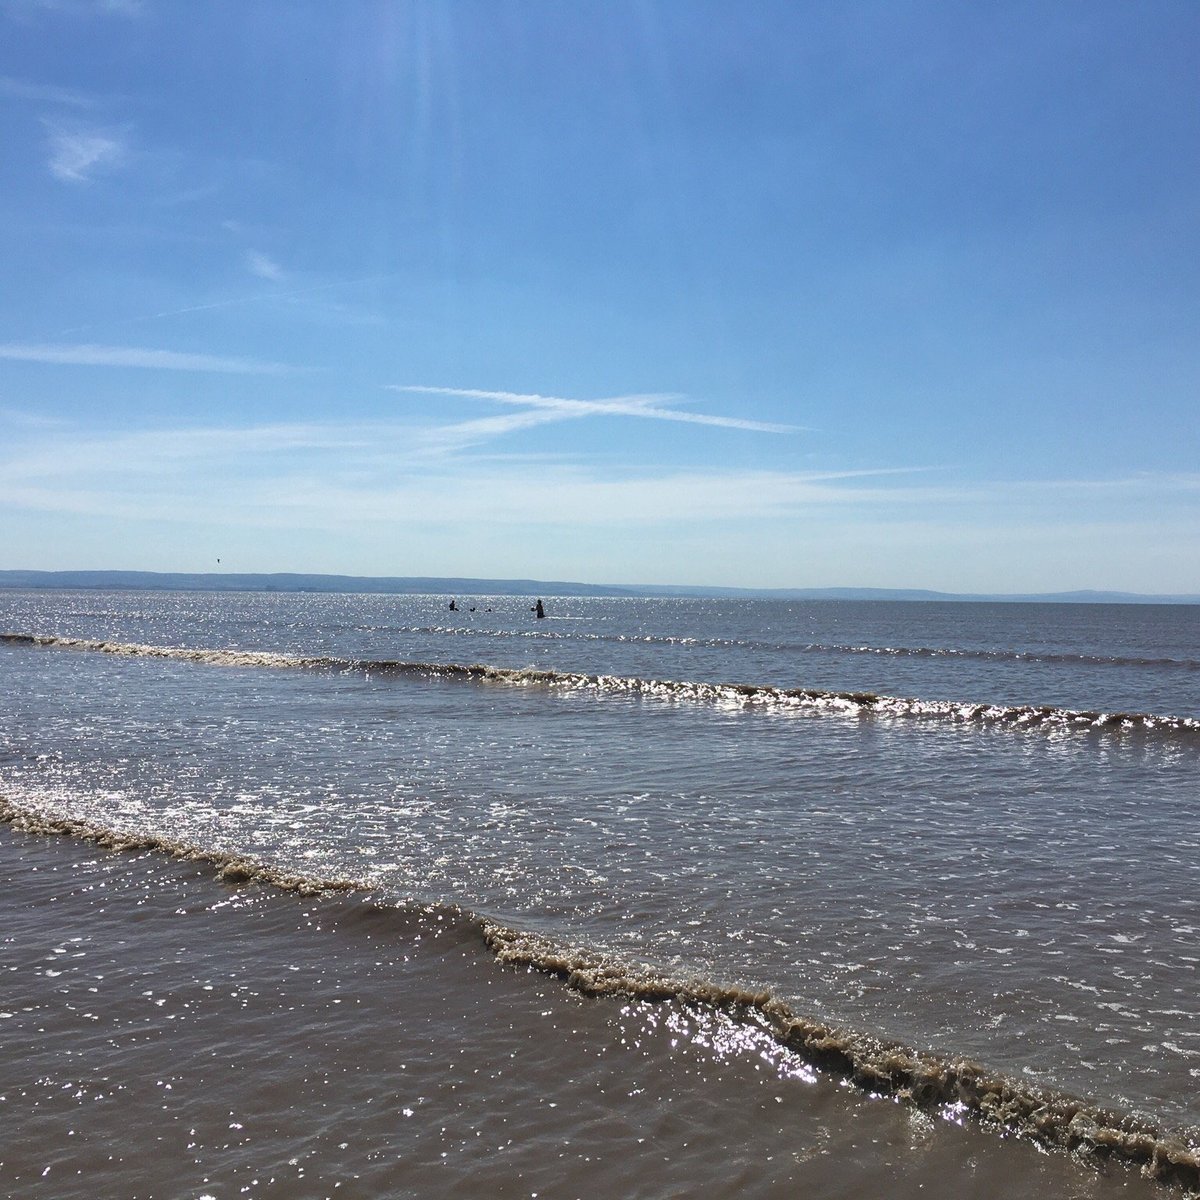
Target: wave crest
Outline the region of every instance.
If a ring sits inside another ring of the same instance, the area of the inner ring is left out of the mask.
[[[452,905],[420,905],[421,912],[447,918],[478,935],[500,964],[556,976],[580,994],[709,1007],[760,1029],[825,1074],[849,1080],[869,1093],[890,1095],[912,1106],[945,1116],[965,1116],[1047,1146],[1138,1165],[1149,1177],[1192,1190],[1200,1188],[1200,1135],[1166,1131],[1140,1117],[1095,1107],[1074,1097],[1018,1082],[968,1059],[939,1057],[874,1035],[842,1029],[798,1013],[771,994],[700,980],[682,980],[585,949],[564,946],[543,935],[506,926]],[[124,831],[13,803],[0,794],[0,821],[29,834],[64,835],[115,850],[149,850],[212,865],[218,878],[230,884],[257,883],[310,895],[372,892],[368,881],[297,875],[254,859],[203,847],[153,833]],[[380,897],[374,902],[379,911],[409,916],[415,905],[389,903]]]
[[[410,662],[395,660],[363,660],[332,656],[304,656],[265,651],[158,646],[19,633],[0,633],[0,641],[27,646],[99,652],[130,657],[149,657],[241,668],[323,669],[521,685],[779,711],[820,711],[853,715],[938,719],[965,725],[1186,735],[1200,735],[1200,719],[1161,714],[1068,709],[1049,705],[1009,705],[798,688],[788,689],[770,685],[668,680],[474,664]]]

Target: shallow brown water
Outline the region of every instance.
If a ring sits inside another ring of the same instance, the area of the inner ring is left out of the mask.
[[[379,907],[363,898],[304,898],[259,885],[229,886],[203,867],[147,852],[126,855],[0,827],[0,892],[3,914],[2,1022],[0,1191],[57,1200],[105,1195],[136,1197],[625,1196],[1052,1196],[1086,1198],[1162,1196],[1162,1189],[1122,1167],[1099,1171],[1068,1156],[868,1096],[819,1074],[763,1036],[703,1007],[582,998],[546,975],[499,966],[471,923],[446,912]]]

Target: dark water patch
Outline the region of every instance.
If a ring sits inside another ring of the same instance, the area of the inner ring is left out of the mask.
[[[875,1035],[847,1030],[800,1014],[772,994],[701,980],[684,980],[482,918],[451,905],[394,905],[371,895],[367,883],[349,879],[327,879],[296,874],[244,856],[215,851],[156,834],[123,831],[16,804],[0,796],[0,820],[25,833],[63,836],[114,850],[158,852],[216,868],[216,875],[228,884],[257,883],[305,896],[350,892],[363,894],[369,908],[357,920],[377,920],[391,912],[403,922],[420,913],[483,943],[500,963],[557,978],[582,995],[616,997],[647,1004],[669,1004],[723,1015],[742,1027],[765,1034],[774,1044],[825,1074],[849,1081],[870,1094],[891,1096],[914,1109],[953,1119],[969,1117],[987,1127],[1087,1158],[1136,1165],[1152,1179],[1193,1190],[1200,1187],[1200,1131],[1166,1131],[1145,1118],[1093,1106],[1061,1092],[1030,1086],[962,1058],[935,1056]]]
[[[772,643],[752,640],[644,633],[602,633],[574,630],[561,631],[551,628],[519,629],[473,624],[457,625],[435,624],[412,624],[414,625],[345,626],[345,628],[363,629],[390,634],[459,637],[467,638],[586,642],[594,642],[629,645],[634,644],[653,646],[723,648],[735,647],[768,648]]]
[[[15,645],[97,652],[128,657],[166,659],[240,668],[318,669],[482,682],[710,704],[747,709],[838,713],[843,715],[931,719],[972,726],[1070,731],[1093,731],[1191,737],[1200,734],[1200,719],[1150,713],[1079,710],[1047,705],[1010,705],[881,695],[865,691],[847,692],[753,684],[658,679],[529,668],[284,654],[278,652],[160,646],[14,633],[0,633],[0,640]]]
[[[819,642],[778,641],[760,638],[724,638],[646,633],[563,632],[550,629],[517,629],[479,625],[413,624],[369,628],[392,634],[488,639],[590,642],[630,645],[795,652],[818,655],[873,656],[884,658],[932,659],[1021,664],[1042,664],[1114,667],[1143,667],[1185,671],[1200,671],[1200,660],[1184,657],[1099,654],[1030,649],[1020,650],[942,646],[906,646]]]
[[[1006,663],[1037,663],[1092,666],[1132,667],[1150,667],[1193,671],[1200,670],[1200,660],[1162,656],[1128,656],[1046,651],[970,648],[806,643],[793,645],[789,643],[782,648],[810,652],[902,658],[953,659]]]

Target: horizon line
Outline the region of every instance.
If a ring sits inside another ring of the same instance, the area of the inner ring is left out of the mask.
[[[164,571],[133,569],[8,569],[0,569],[0,589],[41,588],[48,590],[98,590],[106,585],[118,590],[138,590],[135,580],[176,580],[145,590],[318,591],[336,594],[338,589],[311,586],[324,581],[384,585],[374,589],[359,587],[356,591],[367,594],[432,594],[457,590],[470,595],[464,585],[494,585],[522,589],[514,594],[558,587],[573,589],[563,595],[679,596],[738,596],[746,598],[902,600],[1088,603],[1147,603],[1200,604],[1200,593],[1143,593],[1114,588],[1067,588],[1056,591],[992,592],[952,592],[934,588],[863,585],[799,586],[763,586],[712,584],[591,583],[582,581],[435,575],[396,576],[294,571]],[[257,586],[204,588],[202,581],[310,581],[310,585],[276,588]],[[394,585],[421,584],[419,589],[407,591]],[[92,581],[88,584],[70,583],[70,579]]]

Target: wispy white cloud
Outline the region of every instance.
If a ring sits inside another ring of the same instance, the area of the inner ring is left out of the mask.
[[[761,432],[793,432],[802,427],[731,417],[687,412],[664,406],[671,402],[678,402],[684,398],[677,394],[639,394],[594,400],[587,400],[500,391],[421,385],[390,385],[390,389],[399,392],[485,400],[545,412],[549,421],[599,415],[616,415],[696,424]]]
[[[48,122],[50,156],[47,164],[51,174],[62,181],[75,184],[90,182],[96,173],[119,167],[127,158],[127,138],[117,131],[92,128],[64,126]]]
[[[150,348],[124,347],[89,344],[46,344],[0,343],[0,359],[61,365],[75,365],[121,367],[246,374],[281,374],[293,369],[278,363]]]
[[[42,511],[127,515],[146,508],[166,519],[280,528],[358,531],[368,527],[435,528],[471,513],[471,523],[496,530],[542,528],[591,530],[713,527],[742,522],[745,529],[781,522],[808,531],[844,519],[882,531],[893,526],[993,530],[998,509],[1012,525],[1039,520],[1067,494],[1089,498],[1087,523],[1132,519],[1138,505],[1155,519],[1167,510],[1180,520],[1197,511],[1191,481],[1160,478],[938,485],[906,483],[897,468],[852,471],[668,468],[615,472],[545,461],[532,472],[526,462],[469,462],[427,456],[423,431],[398,422],[373,421],[344,424],[313,422],[137,431],[106,436],[58,429],[10,446],[0,457],[0,504]]]
[[[0,94],[41,104],[55,104],[78,108],[92,108],[95,102],[92,98],[74,90],[51,85],[37,84],[7,76],[0,76]]]
[[[95,17],[114,16],[131,18],[140,16],[146,9],[145,0],[5,0],[3,10],[17,19],[29,19],[40,13],[58,14],[79,17]]]
[[[1034,480],[1025,480],[1005,485],[1017,490],[1056,490],[1083,496],[1089,493],[1109,494],[1114,492],[1135,493],[1146,488],[1171,490],[1183,492],[1200,490],[1200,474],[1183,472],[1155,472],[1141,471],[1129,475],[1110,478],[1088,479],[1076,478],[1050,481]]]
[[[891,508],[902,489],[864,486],[861,478],[751,470],[659,470],[611,475],[547,461],[532,473],[524,462],[478,464],[426,457],[420,432],[398,423],[366,422],[357,424],[283,423],[242,428],[159,429],[101,436],[56,430],[42,443],[14,444],[0,459],[0,503],[43,510],[123,515],[143,504],[164,516],[336,529],[403,521],[429,525],[445,521],[445,502],[489,526],[538,525],[594,527],[620,524],[642,528],[671,523],[785,517],[807,508],[852,505]]]
[[[950,590],[1044,590],[1046,578],[1071,586],[1122,586],[1159,591],[1195,591],[1194,568],[1181,563],[1177,548],[1200,536],[1200,499],[1193,474],[1074,480],[943,482],[905,478],[897,467],[852,471],[799,471],[658,465],[636,471],[546,459],[537,463],[461,457],[447,442],[446,427],[395,419],[105,431],[92,428],[13,428],[0,442],[0,509],[28,541],[91,518],[132,545],[171,524],[194,540],[239,545],[248,565],[296,569],[297,555],[335,565],[356,554],[360,573],[387,573],[380,547],[403,543],[407,557],[433,573],[594,577],[785,586],[828,583],[940,587]],[[1122,549],[1123,573],[1108,573],[1071,548],[1098,544]],[[1029,574],[1006,572],[1003,588],[984,560],[998,544],[1011,548]],[[524,408],[482,421],[533,421],[553,414]]]
[[[55,336],[70,336],[97,329],[123,327],[204,312],[236,307],[303,300],[330,291],[389,280],[396,277],[390,274],[337,280],[286,291],[268,291],[246,296],[229,297],[224,299],[143,314],[112,321],[93,322],[59,330]],[[377,320],[373,314],[361,320]]]
[[[29,440],[11,451],[2,465],[5,474],[13,481],[72,479],[97,485],[108,477],[136,491],[138,480],[156,477],[183,478],[197,472],[205,475],[231,468],[240,476],[271,475],[283,463],[302,460],[310,463],[363,462],[370,456],[382,432],[375,426],[339,426],[293,422],[241,427],[166,428],[106,434],[59,431],[51,442],[40,444]]]
[[[524,411],[422,428],[416,440],[429,455],[444,455],[521,430],[559,421],[563,418],[560,414],[539,410]]]
[[[257,251],[249,251],[246,255],[246,264],[249,271],[257,277],[274,282],[281,282],[287,277],[281,266],[267,255]]]
[[[792,522],[812,517],[819,527],[836,513],[882,528],[905,523],[996,530],[998,512],[1010,523],[1041,520],[1047,511],[1087,512],[1089,521],[1167,512],[1199,518],[1196,476],[1147,474],[1103,479],[934,482],[921,468],[897,467],[809,471],[670,466],[616,469],[541,457],[534,470],[525,459],[460,457],[461,444],[556,418],[552,410],[534,408],[450,425],[393,420],[309,421],[104,432],[14,420],[12,437],[0,453],[0,503],[31,509],[119,515],[146,505],[165,517],[333,530],[395,524],[437,527],[450,511],[489,527],[632,528],[707,526],[724,522]]]
[[[40,413],[35,413],[20,409],[16,409],[0,405],[0,420],[7,423],[14,428],[39,429],[69,428],[70,423],[62,418],[51,417]]]

